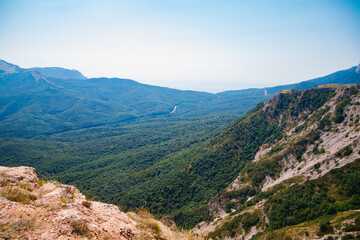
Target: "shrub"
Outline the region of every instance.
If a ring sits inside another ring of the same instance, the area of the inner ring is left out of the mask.
[[[186,229],[190,229],[200,222],[205,221],[210,221],[213,219],[209,212],[207,207],[200,207],[202,208],[198,208],[182,212],[177,213],[174,217],[174,220],[179,227]]]
[[[328,222],[324,222],[320,223],[320,230],[318,234],[320,236],[321,236],[328,233],[333,233],[334,231],[333,232],[333,228],[330,224],[330,222],[326,221]]]
[[[28,191],[31,192],[34,190],[33,186],[30,184],[25,183],[21,183],[20,182],[19,187]]]
[[[153,216],[149,211],[144,208],[142,208],[137,211],[138,216],[139,216],[142,218],[138,221],[146,228],[150,228],[156,235],[155,239],[161,239],[160,236],[160,235],[162,232],[160,225],[154,220]]]
[[[360,195],[360,187],[359,189],[360,183],[360,174],[358,173],[352,173],[347,175],[347,178],[343,187],[344,190],[347,196],[351,196],[355,194]]]
[[[320,232],[326,232],[328,228],[328,223],[322,223],[324,222],[320,223]]]
[[[333,117],[333,121],[338,124],[343,122],[346,116],[344,112],[346,106],[351,103],[351,101],[350,97],[347,97],[342,100],[342,101],[337,104],[335,111],[335,116]]]
[[[70,225],[73,229],[73,233],[74,233],[83,237],[87,237],[90,238],[91,236],[90,231],[87,225],[85,220],[83,219],[79,219],[81,220],[74,220],[70,222]]]
[[[344,231],[347,232],[354,232],[359,231],[360,233],[360,217],[356,217],[358,218],[355,218],[355,222],[354,225],[349,225],[344,228]]]
[[[82,205],[87,208],[91,208],[92,204],[92,203],[88,201],[84,201],[83,200]]]
[[[243,221],[242,225],[245,230],[248,231],[251,227],[256,225],[260,220],[259,216],[256,214],[254,214],[250,216]]]
[[[162,231],[159,224],[157,222],[153,221],[152,221],[148,223],[148,225],[154,232],[157,236],[161,236],[160,235]]]
[[[66,204],[71,203],[73,203],[75,195],[74,191],[73,190],[70,186],[66,186],[61,196],[61,199],[60,199],[62,203]]]
[[[352,154],[353,152],[353,150],[351,146],[346,146],[346,147],[338,151],[335,155],[335,156],[340,158],[348,156]]]
[[[319,124],[319,128],[324,131],[328,131],[330,128],[331,127],[331,123],[329,115],[328,114],[324,116],[321,120]]]
[[[41,186],[45,184],[47,182],[43,179],[39,179],[38,184]]]
[[[350,234],[348,234],[346,235],[341,238],[342,240],[346,240],[355,239],[354,235]]]
[[[232,209],[235,209],[236,207],[236,203],[234,202],[229,202],[227,203],[225,208],[227,213],[230,213]]]

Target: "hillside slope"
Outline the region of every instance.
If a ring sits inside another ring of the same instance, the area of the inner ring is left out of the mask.
[[[95,127],[109,124],[150,117],[167,116],[175,109],[171,116],[194,117],[214,115],[233,115],[238,116],[244,114],[258,103],[267,100],[281,90],[286,89],[302,89],[314,87],[321,84],[347,84],[360,82],[360,74],[355,67],[334,73],[327,76],[295,84],[259,89],[248,89],[236,91],[228,91],[215,94],[195,91],[185,91],[142,84],[133,80],[116,78],[86,78],[79,71],[60,68],[36,68],[24,69],[4,61],[0,60],[0,137],[14,137],[29,138],[40,135],[47,135],[59,132]]]
[[[324,237],[337,237],[356,233],[359,229],[360,192],[358,186],[360,182],[360,85],[327,85],[312,89],[300,91],[282,91],[263,105],[232,125],[207,147],[208,151],[217,152],[224,149],[240,161],[246,162],[236,178],[225,190],[213,197],[206,206],[214,221],[201,223],[194,231],[208,238],[221,239],[226,236],[230,239],[249,239],[256,235],[256,239],[300,239],[308,237],[315,239]],[[259,118],[267,121],[268,126],[278,130],[272,137],[264,140],[258,137],[267,133],[267,128],[261,127],[259,131],[251,136],[244,135],[244,130],[257,123]],[[252,138],[254,142],[259,142],[250,155],[243,155],[248,147],[242,143],[248,138]],[[286,228],[301,223],[298,227]]]
[[[331,168],[344,165],[347,161],[337,162],[330,160],[337,149],[344,149],[344,154],[348,154],[351,150],[344,145],[355,138],[350,132],[351,139],[336,129],[358,126],[357,105],[345,96],[343,104],[355,106],[351,126],[338,123],[345,117],[350,119],[350,110],[341,106],[341,96],[347,88],[336,85],[301,91],[284,91],[266,103],[258,106],[229,126],[227,130],[206,146],[207,141],[233,120],[234,116],[226,117],[218,115],[224,113],[239,114],[259,101],[270,99],[271,91],[264,97],[264,89],[253,89],[215,94],[176,90],[146,85],[131,80],[102,78],[85,80],[48,78],[38,72],[22,70],[14,65],[5,64],[6,73],[1,74],[0,89],[1,116],[0,163],[8,166],[35,165],[42,174],[57,174],[63,183],[74,184],[83,191],[88,191],[91,196],[99,196],[102,201],[123,205],[126,210],[133,210],[145,206],[160,216],[170,215],[180,227],[191,228],[203,220],[209,221],[241,206],[230,201],[241,203],[250,196],[261,196],[290,177],[319,176],[329,171],[320,161],[328,161]],[[320,79],[327,83],[358,81],[360,74],[355,67]],[[236,179],[233,186],[251,186],[241,200],[213,196],[224,191]],[[298,160],[309,156],[315,159],[308,162]],[[311,131],[321,121],[321,130]],[[352,156],[356,156],[356,148],[351,146]],[[289,160],[281,160],[283,152]],[[169,114],[176,105],[176,114]],[[332,144],[330,139],[342,139]],[[255,158],[266,160],[252,162]],[[330,108],[324,111],[324,104]],[[301,139],[302,134],[309,139]],[[350,98],[359,95],[355,92]],[[212,117],[206,114],[217,115]]]

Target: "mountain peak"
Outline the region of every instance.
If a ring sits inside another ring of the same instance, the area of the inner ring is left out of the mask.
[[[73,69],[69,69],[57,67],[45,67],[41,68],[39,67],[35,67],[28,70],[36,71],[40,73],[46,77],[58,78],[65,79],[88,79],[84,75],[77,70]]]
[[[20,68],[16,65],[9,63],[3,60],[0,60],[0,74],[10,74],[18,72],[18,71]]]
[[[0,74],[10,74],[22,72],[27,71],[33,72],[37,72],[45,78],[51,77],[50,78],[71,79],[88,79],[84,75],[77,70],[73,69],[69,69],[57,67],[37,67],[26,69],[21,68],[18,66],[7,62],[3,60],[0,60]]]

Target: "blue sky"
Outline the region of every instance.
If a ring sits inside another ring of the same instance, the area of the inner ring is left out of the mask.
[[[0,59],[25,67],[46,66],[56,66],[77,69],[90,78],[104,76],[130,78],[143,83],[177,88],[216,92],[224,90],[271,86],[296,82],[320,76],[356,65],[360,62],[360,1],[334,0],[225,0],[221,1],[209,0],[97,0],[0,0]]]

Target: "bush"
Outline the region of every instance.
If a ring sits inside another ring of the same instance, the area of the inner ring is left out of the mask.
[[[338,151],[335,155],[337,157],[341,158],[351,155],[353,152],[353,150],[351,146],[346,146],[346,147]]]
[[[355,239],[355,236],[351,234],[348,234],[346,235],[341,238],[342,240],[346,240]]]
[[[91,208],[92,204],[92,203],[88,201],[84,201],[83,200],[82,205],[87,208]]]
[[[250,196],[254,196],[256,194],[256,190],[253,188],[248,187],[235,191],[224,192],[223,196],[231,199],[245,197]]]
[[[329,115],[325,115],[321,120],[319,124],[319,129],[320,129],[324,131],[328,131],[330,129],[331,125],[331,121]]]
[[[206,221],[210,221],[213,219],[209,212],[207,207],[203,207],[199,208],[182,212],[180,212],[174,216],[174,220],[178,226],[184,229],[190,229],[196,226],[199,222]]]
[[[334,169],[329,173],[322,177],[316,180],[309,181],[302,185],[294,185],[285,190],[279,192],[275,195],[268,199],[265,208],[268,213],[271,229],[277,229],[315,219],[321,216],[360,208],[360,190],[358,187],[360,184],[360,159],[358,159],[354,162],[349,164],[342,168]],[[336,194],[344,200],[336,201],[328,191],[329,188],[335,184],[339,187]]]
[[[333,227],[331,226],[329,221],[325,222],[320,223],[320,230],[318,234],[320,236],[321,236],[328,233],[333,233],[334,231],[333,232]]]
[[[225,208],[227,213],[230,213],[232,209],[235,209],[236,207],[236,203],[234,202],[229,202],[227,203]]]
[[[250,230],[251,227],[256,225],[260,220],[259,216],[256,214],[254,214],[244,220],[242,224],[243,228],[247,231]]]
[[[42,186],[47,182],[43,179],[39,179],[38,183],[41,187]]]
[[[87,225],[85,220],[83,219],[79,220],[74,220],[70,222],[70,226],[74,229],[73,230],[74,233],[83,237],[87,237],[90,238],[91,236],[90,231]]]
[[[157,236],[161,236],[160,235],[162,231],[159,224],[157,222],[153,221],[152,221],[148,223],[148,225],[154,232]]]
[[[360,174],[358,173],[352,173],[348,175],[343,188],[347,196],[351,196],[355,194],[360,195],[360,187],[359,189],[360,183]]]
[[[344,231],[347,232],[354,232],[359,231],[360,233],[360,217],[356,217],[358,218],[355,218],[355,222],[354,225],[349,225],[344,228]]]
[[[346,116],[344,112],[346,106],[351,103],[351,98],[349,97],[347,97],[342,100],[342,101],[337,104],[335,111],[335,116],[333,117],[333,121],[338,124],[343,122]]]

